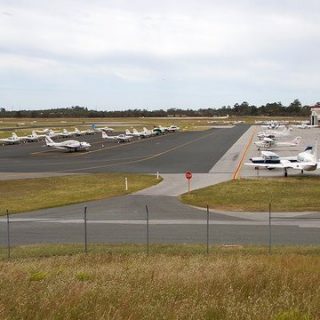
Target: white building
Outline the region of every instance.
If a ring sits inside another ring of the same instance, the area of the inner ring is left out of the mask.
[[[310,123],[311,125],[315,125],[317,126],[319,125],[320,117],[320,105],[315,105],[317,106],[311,107],[311,116]]]

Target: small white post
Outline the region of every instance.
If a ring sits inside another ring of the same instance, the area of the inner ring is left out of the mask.
[[[156,176],[158,180],[159,178],[159,171],[157,171]]]
[[[125,190],[128,191],[128,181],[126,176],[125,179]]]

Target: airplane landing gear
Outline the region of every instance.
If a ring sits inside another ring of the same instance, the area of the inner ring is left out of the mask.
[[[284,168],[284,177],[287,177],[288,175],[287,168]]]

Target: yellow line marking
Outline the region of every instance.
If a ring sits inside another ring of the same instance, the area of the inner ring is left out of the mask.
[[[111,164],[82,168],[77,169],[73,169],[72,172],[79,171],[95,169],[109,167],[113,166],[124,165],[142,162],[148,160],[153,159],[183,147],[208,137],[216,133],[215,131],[208,134],[189,141],[180,145],[169,148],[169,149],[159,153],[136,160],[126,162],[122,162]],[[63,170],[58,172],[64,172],[69,171],[71,170]]]
[[[235,180],[239,178],[240,171],[242,167],[243,163],[244,160],[251,144],[252,144],[252,141],[257,129],[257,127],[255,127],[253,132],[250,138],[248,143],[247,144],[240,161],[233,175],[232,179]]]

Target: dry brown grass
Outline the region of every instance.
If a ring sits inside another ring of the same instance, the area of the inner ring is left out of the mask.
[[[170,253],[154,253],[149,255],[133,253],[128,249],[122,253],[110,253],[41,258],[30,258],[0,263],[0,319],[234,319],[254,319],[301,320],[320,318],[320,258],[318,250],[314,252],[306,250],[282,250],[270,256],[261,251],[215,248],[210,256],[190,252],[186,254]]]

